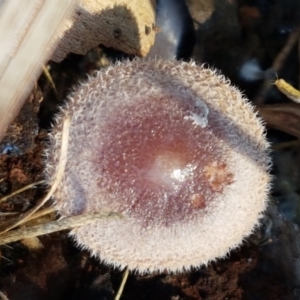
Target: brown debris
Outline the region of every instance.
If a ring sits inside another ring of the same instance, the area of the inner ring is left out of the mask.
[[[224,163],[216,162],[216,161],[211,164],[211,165],[207,166],[204,168],[204,172],[206,177],[209,182],[211,189],[215,192],[222,192],[224,187],[227,185],[231,184],[233,181],[233,174],[228,172],[227,167],[228,166]]]
[[[98,46],[99,44],[119,50],[132,55],[142,56],[146,56],[154,42],[156,31],[152,29],[155,24],[155,0],[134,0],[130,1],[124,0],[106,0],[102,1],[92,0],[80,0],[75,12],[65,23],[63,29],[60,34],[60,41],[52,57],[53,61],[58,62],[62,61],[69,52],[84,55],[90,50]]]
[[[203,195],[199,194],[194,194],[193,196],[192,194],[191,200],[191,204],[192,208],[197,209],[204,209],[206,207],[205,198]]]

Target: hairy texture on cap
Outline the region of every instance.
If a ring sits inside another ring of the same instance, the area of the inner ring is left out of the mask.
[[[50,143],[47,155],[46,172],[50,183],[54,179],[61,141],[62,121],[66,113],[71,116],[68,159],[64,177],[55,194],[56,205],[61,215],[65,216],[102,211],[114,211],[124,215],[125,219],[100,220],[72,231],[72,235],[80,246],[87,249],[107,263],[140,272],[169,270],[174,271],[187,270],[223,256],[242,242],[244,237],[250,234],[265,209],[270,178],[268,172],[270,161],[268,155],[268,144],[265,138],[264,129],[253,108],[235,87],[214,71],[195,64],[175,61],[149,60],[136,60],[122,62],[97,73],[74,92],[60,114],[50,136]]]

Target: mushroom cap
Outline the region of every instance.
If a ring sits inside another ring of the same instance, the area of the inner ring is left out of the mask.
[[[223,76],[208,68],[189,62],[138,59],[118,63],[94,74],[72,94],[58,116],[50,138],[46,162],[46,173],[50,184],[54,180],[60,152],[62,123],[66,113],[71,117],[71,122],[68,149],[68,159],[63,178],[54,196],[57,209],[62,216],[66,216],[105,211],[120,212],[125,218],[103,219],[72,230],[71,234],[81,247],[89,250],[103,261],[117,267],[127,267],[141,273],[151,271],[184,271],[199,266],[226,255],[232,249],[237,248],[258,223],[266,206],[270,184],[270,176],[268,172],[270,166],[269,145],[266,140],[264,126],[247,99]]]

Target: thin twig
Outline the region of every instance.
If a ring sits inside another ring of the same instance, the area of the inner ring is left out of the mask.
[[[19,214],[19,212],[0,212],[0,217],[3,217],[15,215]]]
[[[26,222],[28,222],[43,216],[51,213],[55,212],[55,208],[53,207],[48,207],[46,208],[45,208],[36,212],[29,217]]]
[[[294,147],[299,147],[300,145],[300,140],[299,139],[295,140],[286,142],[278,143],[279,144],[274,144],[272,145],[272,149],[278,151],[283,150],[287,148]]]
[[[75,216],[68,217],[58,220],[33,226],[21,228],[22,229],[12,230],[1,235],[0,241],[0,245],[2,245],[13,242],[18,241],[22,239],[29,238],[60,231],[81,226],[89,224],[97,220],[101,219],[116,218],[116,217],[120,218],[124,217],[121,214],[112,212],[99,212],[101,213],[90,214]]]
[[[27,221],[31,221],[32,220],[40,217],[51,213],[55,211],[55,208],[53,207],[47,207],[35,213],[28,218]],[[9,216],[19,214],[19,212],[0,212],[0,217],[3,216]]]
[[[115,300],[119,300],[122,295],[125,285],[126,284],[129,273],[128,267],[127,266],[124,272],[121,284],[117,293],[114,299]]]
[[[43,68],[43,72],[47,79],[50,83],[51,86],[56,94],[57,94],[57,92],[55,84],[51,75],[48,69],[44,64],[42,67]]]
[[[275,59],[272,66],[272,69],[277,73],[280,71],[287,58],[294,46],[298,40],[300,32],[300,27],[297,27],[289,36],[287,39],[286,43],[282,50],[279,53]]]
[[[39,185],[45,183],[45,180],[41,180],[30,184],[15,191],[8,195],[1,198],[0,199],[0,203],[5,201],[10,198],[26,190],[36,186],[37,185]]]
[[[287,39],[285,46],[283,48],[279,53],[275,59],[273,63],[271,68],[275,73],[279,73],[288,56],[295,45],[299,38],[300,31],[300,27],[297,27],[289,36]],[[263,82],[263,83],[257,95],[254,100],[253,100],[255,104],[260,105],[258,104],[263,104],[266,96],[269,90],[272,86],[272,84],[273,80],[267,79]]]

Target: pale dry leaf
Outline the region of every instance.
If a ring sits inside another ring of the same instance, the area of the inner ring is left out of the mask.
[[[60,42],[52,57],[52,61],[59,62],[65,58],[67,54],[72,53],[84,55],[90,50],[98,46],[99,44],[119,50],[132,55],[142,56],[146,56],[154,42],[155,36],[155,32],[154,28],[155,22],[155,0],[101,0],[80,0],[74,14],[65,22],[64,27],[60,34]]]
[[[47,1],[37,0],[25,1],[26,5],[19,1],[10,1],[6,0],[1,3],[0,20],[0,38],[1,42],[0,53],[0,88],[1,92],[0,97],[0,140],[1,140],[8,126],[16,116],[33,86],[34,82],[41,71],[41,66],[51,55],[57,35],[64,20],[72,10],[75,0],[62,1],[58,0]]]

